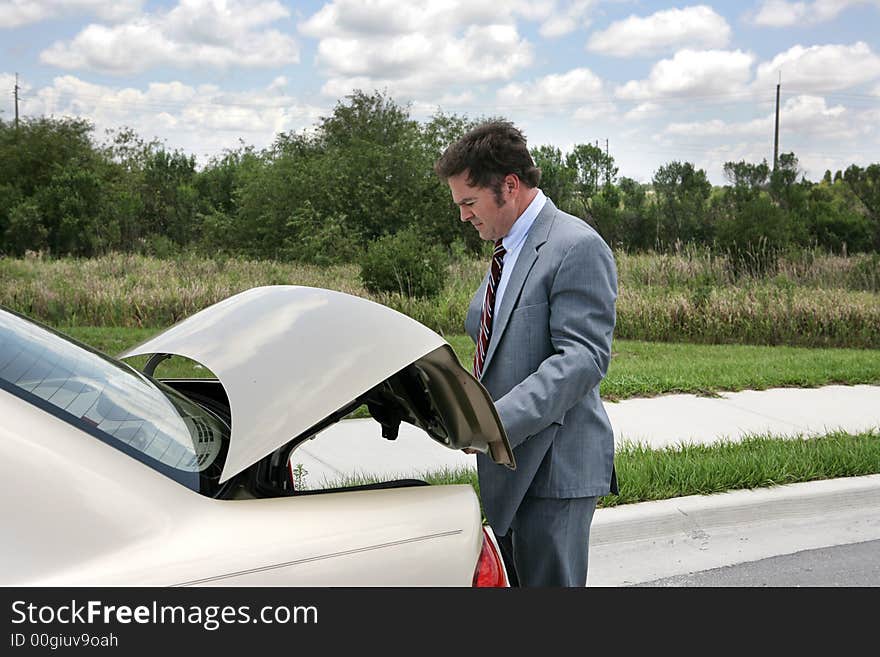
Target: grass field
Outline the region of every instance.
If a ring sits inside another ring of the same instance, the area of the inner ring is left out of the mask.
[[[676,393],[713,394],[718,392],[779,387],[812,387],[831,384],[867,384],[880,383],[880,350],[753,346],[749,345],[712,345],[615,340],[609,373],[599,389],[603,398],[610,401],[632,397]],[[103,352],[115,355],[157,333],[161,329],[108,327],[61,327],[62,331]],[[193,369],[192,363],[171,360],[163,364],[157,372],[161,376],[210,376],[210,371]],[[465,367],[469,369],[473,356],[473,344],[469,337],[462,335],[446,335],[447,339]],[[144,357],[131,361],[137,366],[144,362]]]
[[[673,255],[616,253],[619,281],[616,336],[620,339],[677,342],[870,348],[880,348],[880,258],[877,254],[842,257],[805,252],[787,259],[782,258],[760,275],[735,275],[725,258],[704,250]],[[356,264],[324,268],[291,263],[184,257],[166,260],[128,254],[115,254],[89,260],[28,258],[0,258],[0,304],[52,324],[126,327],[165,326],[238,292],[260,285],[289,284],[322,287],[369,298],[405,313],[447,336],[461,333],[467,304],[486,269],[482,260],[462,260],[451,264],[448,284],[436,299],[414,299],[394,293],[369,294],[362,286]]]

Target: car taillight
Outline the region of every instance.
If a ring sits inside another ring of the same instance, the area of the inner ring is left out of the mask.
[[[485,527],[483,527],[483,538],[481,551],[474,574],[472,584],[473,587],[507,587],[508,583],[505,572],[502,560],[492,540],[488,535]]]

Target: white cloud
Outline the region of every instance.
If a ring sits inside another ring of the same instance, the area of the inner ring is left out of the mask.
[[[561,74],[551,74],[528,84],[512,83],[499,90],[497,96],[500,102],[504,103],[519,102],[532,102],[540,104],[552,105],[556,104],[569,105],[573,103],[594,101],[602,95],[603,84],[600,78],[587,68],[577,68]]]
[[[279,91],[285,88],[288,84],[288,80],[286,76],[277,76],[267,88],[268,91]]]
[[[465,88],[471,85],[512,79],[514,75],[533,61],[532,45],[518,33],[515,16],[527,14],[537,18],[553,6],[545,3],[534,8],[523,2],[500,6],[491,0],[426,0],[403,3],[392,0],[376,0],[367,6],[356,0],[333,0],[298,26],[303,34],[319,39],[316,62],[329,78],[321,91],[332,96],[342,96],[354,89],[384,88],[391,93],[417,98],[437,94],[438,88],[455,85]]]
[[[800,91],[828,91],[844,89],[880,78],[880,57],[874,54],[866,43],[858,42],[850,46],[842,45],[818,45],[805,48],[797,45],[758,66],[754,86],[758,88],[769,89],[775,87],[780,71],[782,75],[782,88],[793,87]]]
[[[772,140],[758,140],[746,137],[737,139],[733,136],[721,143],[711,142],[704,138],[695,140],[686,135],[672,134],[659,130],[648,139],[642,138],[638,152],[644,157],[651,152],[660,157],[656,165],[667,165],[673,161],[690,162],[698,169],[703,169],[712,183],[716,185],[724,185],[728,182],[723,173],[724,162],[737,161],[760,162],[764,159],[772,157]],[[651,174],[645,178],[650,181]]]
[[[207,156],[218,154],[224,149],[237,147],[240,139],[257,147],[268,146],[279,132],[298,131],[314,125],[327,110],[272,90],[253,89],[230,93],[212,85],[189,86],[180,82],[152,83],[145,88],[115,87],[90,83],[70,75],[56,77],[51,85],[31,91],[22,107],[23,114],[30,116],[46,115],[84,117],[95,125],[94,137],[100,142],[106,130],[129,126],[146,140],[157,138],[198,157],[203,162]]]
[[[765,0],[760,7],[752,19],[752,22],[758,25],[774,27],[782,27],[804,22],[807,15],[807,5],[803,2],[790,2],[787,0]]]
[[[666,134],[692,137],[745,136],[751,136],[767,134],[768,129],[772,131],[774,124],[774,116],[767,118],[755,119],[747,122],[733,123],[718,119],[700,122],[678,122],[669,124],[664,130]]]
[[[445,108],[449,107],[472,106],[476,101],[475,97],[470,91],[457,94],[443,94],[437,100],[423,101],[413,101],[410,105],[410,114],[412,118],[421,121],[426,121],[438,113],[438,111],[446,111]]]
[[[880,125],[880,109],[864,110],[859,116],[859,119],[862,124],[866,126],[868,132],[878,133],[878,129],[877,126]]]
[[[296,63],[299,59],[298,47],[292,38],[275,29],[266,29],[267,25],[290,14],[277,0],[181,0],[172,10],[139,16],[114,26],[92,24],[86,27],[71,42],[57,42],[40,54],[41,61],[65,69],[86,69],[115,74],[131,74],[159,66],[186,67],[268,67]]]
[[[588,11],[596,4],[597,0],[514,0],[499,4],[494,0],[410,0],[403,2],[396,0],[330,0],[298,26],[302,33],[315,38],[364,36],[369,34],[382,35],[437,31],[454,31],[470,25],[512,23],[518,17],[540,24],[545,37],[566,33],[558,26],[567,25],[567,32],[586,24]]]
[[[605,119],[612,118],[616,112],[616,108],[612,101],[605,101],[605,102],[582,106],[577,108],[572,115],[573,119],[578,122],[594,122],[598,119]]]
[[[435,95],[437,88],[457,84],[470,84],[510,79],[517,72],[530,64],[533,56],[531,46],[518,35],[514,27],[502,25],[470,26],[459,39],[433,35],[417,34],[394,37],[385,44],[367,39],[360,40],[328,39],[322,41],[318,50],[318,62],[330,72],[330,78],[323,88],[324,93],[335,96],[345,95],[355,88],[386,88],[392,93],[416,97],[423,95]]]
[[[127,19],[139,13],[143,0],[0,0],[0,28],[14,28],[50,19],[72,15],[76,13],[89,13],[108,21],[117,21]]]
[[[843,139],[856,137],[863,130],[854,125],[846,108],[841,105],[828,107],[824,98],[810,95],[800,95],[786,100],[780,109],[780,133],[795,134],[799,137],[823,137]],[[669,124],[663,132],[667,134],[688,137],[725,137],[737,136],[756,137],[762,135],[772,137],[775,127],[775,112],[764,117],[742,122],[730,122],[719,119],[700,122],[677,122]]]
[[[517,4],[499,6],[497,2],[486,0],[418,0],[402,3],[397,0],[376,0],[366,3],[361,0],[332,0],[298,26],[302,33],[316,38],[365,36],[374,35],[378,37],[436,31],[448,32],[470,25],[512,23]],[[548,11],[550,6],[545,3],[540,9],[541,13]]]
[[[639,121],[659,115],[662,111],[661,106],[655,103],[647,102],[640,103],[624,115],[624,119],[628,121]]]
[[[816,181],[828,167],[832,170],[843,169],[853,163],[876,161],[876,149],[880,144],[877,140],[876,113],[872,121],[871,110],[860,112],[839,104],[829,105],[823,97],[804,94],[786,100],[780,111],[780,152],[794,152],[807,178]],[[716,184],[726,184],[722,169],[724,161],[737,161],[760,162],[763,158],[772,163],[775,116],[773,112],[750,120],[736,121],[723,117],[704,121],[671,123],[654,134],[653,141],[666,153],[676,153],[700,164]]]
[[[789,99],[783,104],[780,110],[780,131],[795,133],[801,136],[809,135],[820,137],[828,137],[844,139],[855,137],[862,132],[863,126],[851,120],[851,113],[842,105],[828,107],[824,98],[811,95],[800,95]]]
[[[642,56],[675,50],[682,47],[697,48],[723,48],[730,41],[731,29],[725,19],[708,6],[699,5],[682,9],[663,10],[646,17],[631,16],[611,24],[607,29],[593,34],[587,44],[588,50],[608,55],[624,57]]]
[[[614,105],[605,92],[602,80],[587,68],[576,68],[564,73],[547,75],[532,82],[522,83],[511,83],[500,89],[496,95],[498,105],[502,111],[511,107],[527,108],[534,116],[544,116],[556,113],[563,113],[571,116],[577,120],[589,120],[612,113]]]
[[[585,28],[591,23],[588,14],[595,4],[595,0],[577,0],[568,3],[566,7],[555,8],[541,25],[539,31],[544,38],[553,38],[566,35],[574,31],[580,27]]]
[[[646,80],[633,80],[615,89],[615,95],[621,99],[644,100],[670,95],[674,96],[725,95],[742,91],[750,78],[754,55],[740,51],[728,51],[712,50],[704,51],[682,50],[674,54],[673,59],[663,59],[653,66]]]
[[[812,24],[824,22],[831,20],[844,10],[853,6],[870,4],[880,7],[878,0],[816,0],[812,2],[792,2],[788,0],[765,0],[751,19],[755,25],[771,27],[783,27],[807,23]]]

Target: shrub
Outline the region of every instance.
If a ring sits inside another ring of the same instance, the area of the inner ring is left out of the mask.
[[[29,199],[18,204],[10,211],[8,224],[0,242],[1,250],[16,255],[21,255],[30,250],[39,250],[48,249],[49,230],[45,227],[38,204],[33,200]]]
[[[410,227],[391,235],[384,236],[370,243],[365,254],[361,260],[361,279],[365,288],[371,292],[398,292],[403,296],[428,298],[437,296],[446,283],[450,261],[449,256],[441,246],[431,242],[415,228]]]
[[[332,214],[324,216],[316,210],[310,202],[307,201],[286,220],[285,233],[281,241],[279,256],[283,259],[324,266],[356,262],[362,250],[359,239],[347,224],[345,215]]]

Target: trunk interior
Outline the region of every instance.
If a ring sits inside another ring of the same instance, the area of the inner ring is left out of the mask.
[[[397,436],[400,423],[406,421],[415,424],[424,418],[419,409],[427,409],[429,402],[425,399],[418,399],[414,392],[418,392],[417,378],[406,368],[358,398],[230,479],[217,494],[218,499],[256,499],[375,489],[401,488],[430,485],[421,479],[408,478],[323,488],[302,488],[295,485],[296,477],[290,466],[291,456],[298,447],[329,426],[343,419],[361,406],[367,407],[383,437],[393,441]],[[215,415],[228,425],[231,423],[230,407],[226,393],[218,379],[159,379],[165,384],[173,388]]]

